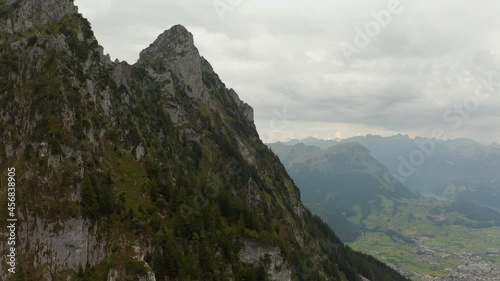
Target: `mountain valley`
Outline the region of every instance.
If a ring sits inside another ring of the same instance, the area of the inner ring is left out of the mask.
[[[409,190],[387,168],[374,158],[369,150],[359,144],[345,141],[323,148],[298,142],[294,144],[275,143],[268,145],[280,158],[291,176],[301,190],[301,197],[305,205],[322,218],[339,234],[340,238],[356,249],[370,254],[392,266],[413,280],[481,280],[488,281],[497,280],[500,267],[499,237],[500,225],[500,214],[492,209],[480,206],[464,201],[441,201],[423,196]],[[319,140],[313,140],[320,145]]]

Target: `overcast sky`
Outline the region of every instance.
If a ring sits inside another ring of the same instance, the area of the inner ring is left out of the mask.
[[[312,136],[320,138],[346,138],[351,136],[371,134],[390,135],[399,133],[427,137],[432,136],[433,130],[440,129],[452,138],[467,137],[486,143],[500,142],[500,19],[500,1],[410,0],[273,0],[75,0],[82,14],[90,20],[97,38],[110,57],[134,63],[140,51],[152,43],[161,32],[176,24],[182,24],[192,32],[201,54],[210,62],[227,86],[235,89],[241,98],[254,108],[257,127],[262,138],[267,142]]]

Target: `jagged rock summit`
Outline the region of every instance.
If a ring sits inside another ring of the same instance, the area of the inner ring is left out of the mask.
[[[233,89],[226,89],[226,86],[222,83],[210,64],[205,58],[201,56],[194,43],[193,35],[182,25],[176,25],[165,31],[147,48],[140,53],[140,57],[137,64],[145,66],[148,72],[159,80],[166,82],[178,80],[182,80],[187,81],[185,91],[190,97],[196,98],[209,105],[213,100],[210,96],[210,92],[214,90],[223,91],[235,103],[237,107],[244,115],[246,120],[253,124],[254,113],[252,107],[242,101]]]
[[[189,96],[200,99],[207,103],[209,102],[208,92],[203,82],[203,60],[194,44],[193,35],[188,32],[186,28],[180,25],[176,25],[163,33],[147,48],[140,53],[140,57],[137,64],[146,66],[148,71],[159,78],[163,78],[168,81],[173,79],[184,80],[187,82],[186,89]]]
[[[184,26],[180,25],[175,25],[158,36],[158,37],[147,49],[143,50],[140,54],[140,60],[146,60],[151,59],[151,56],[155,56],[152,58],[158,58],[167,59],[171,58],[173,53],[179,55],[186,54],[192,52],[198,53],[198,51],[194,44],[193,36]]]

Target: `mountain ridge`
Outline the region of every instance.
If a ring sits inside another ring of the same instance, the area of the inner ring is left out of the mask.
[[[0,126],[4,132],[0,148],[0,170],[14,166],[18,172],[18,273],[13,277],[2,274],[2,280],[249,280],[361,280],[363,275],[371,280],[406,280],[402,276],[374,258],[353,251],[339,241],[334,232],[302,205],[299,191],[277,158],[260,140],[253,121],[253,110],[222,82],[207,61],[200,56],[192,41],[192,35],[179,25],[162,33],[133,66],[123,62],[112,62],[95,39],[89,22],[79,14],[72,1],[59,0],[39,1],[0,1],[0,71],[2,76],[1,87],[6,90],[0,95]],[[6,244],[2,243],[0,251],[5,259]],[[0,200],[2,205],[7,201],[4,191]],[[2,212],[2,224],[6,221]]]
[[[342,143],[354,142],[361,144],[368,148],[376,159],[389,169],[394,176],[405,183],[411,189],[421,193],[449,200],[461,200],[500,210],[498,198],[500,187],[498,180],[497,172],[500,167],[500,146],[494,143],[487,145],[466,138],[442,140],[398,135],[390,137],[384,137],[372,135],[367,135],[339,141],[297,140],[285,144],[293,144],[301,142],[319,146],[322,150]]]
[[[269,144],[270,148],[276,153],[301,191],[301,196],[303,203],[333,228],[342,240],[358,250],[372,254],[389,263],[406,276],[415,280],[471,280],[475,278],[486,281],[497,280],[500,253],[496,246],[500,242],[497,235],[500,224],[500,213],[490,208],[482,207],[466,201],[449,200],[445,202],[415,194],[405,187],[386,167],[371,156],[369,150],[356,142],[341,142],[325,150],[302,143],[287,145],[280,143]],[[472,262],[471,256],[477,257]],[[491,238],[484,240],[485,235]],[[470,246],[466,250],[464,245]]]
[[[270,148],[278,155],[290,175],[301,189],[302,201],[330,224],[339,233],[339,237],[344,241],[351,242],[361,235],[366,230],[349,222],[346,218],[354,215],[353,205],[361,209],[362,217],[368,216],[380,201],[380,197],[389,198],[405,199],[412,200],[421,196],[410,191],[389,172],[382,164],[372,157],[369,150],[360,144],[348,142],[335,145],[325,150],[300,143],[290,146],[279,143],[271,144]]]

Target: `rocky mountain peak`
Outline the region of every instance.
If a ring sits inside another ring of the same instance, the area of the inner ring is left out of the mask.
[[[177,52],[188,51],[192,49],[195,49],[193,36],[184,26],[180,25],[175,25],[160,35],[155,43],[159,44],[166,43],[177,51]]]
[[[234,102],[243,115],[246,120],[253,123],[254,115],[252,108],[241,100],[233,89],[227,89],[211,66],[200,54],[194,43],[193,35],[182,25],[175,25],[158,36],[158,38],[147,48],[140,53],[140,57],[137,64],[145,67],[152,76],[161,81],[184,81],[186,88],[186,93],[191,97],[196,98],[207,104],[214,98],[209,95],[209,88],[213,88],[221,91]],[[212,84],[206,85],[205,80],[210,80]]]
[[[146,67],[151,76],[156,77],[156,79],[165,81],[176,80],[184,81],[188,96],[208,102],[207,90],[203,82],[203,62],[197,48],[195,47],[193,35],[184,27],[179,24],[161,33],[156,40],[147,48],[140,53],[140,57],[137,64]]]
[[[31,28],[56,22],[67,15],[74,15],[78,13],[78,9],[73,0],[0,0],[0,31],[10,33],[20,32]]]
[[[147,48],[141,52],[139,61],[149,61],[149,59],[156,59],[161,58],[166,60],[184,56],[193,53],[199,55],[198,51],[194,44],[194,39],[192,34],[182,25],[175,25],[158,36],[158,38]]]
[[[89,22],[80,15],[71,0],[0,0],[0,78],[0,110],[0,170],[7,171],[7,165],[18,169],[19,199],[16,203],[19,222],[16,250],[20,275],[7,279],[46,280],[208,280],[318,280],[358,280],[361,273],[373,280],[404,280],[395,271],[343,246],[331,229],[303,207],[297,188],[276,157],[263,144],[253,123],[253,110],[225,85],[194,46],[193,36],[182,26],[176,26],[164,32],[142,53],[137,63],[111,62],[95,39]],[[6,264],[7,243],[0,243],[0,263]],[[0,236],[7,236],[6,218],[0,216]],[[0,280],[5,280],[6,271],[0,267]]]

